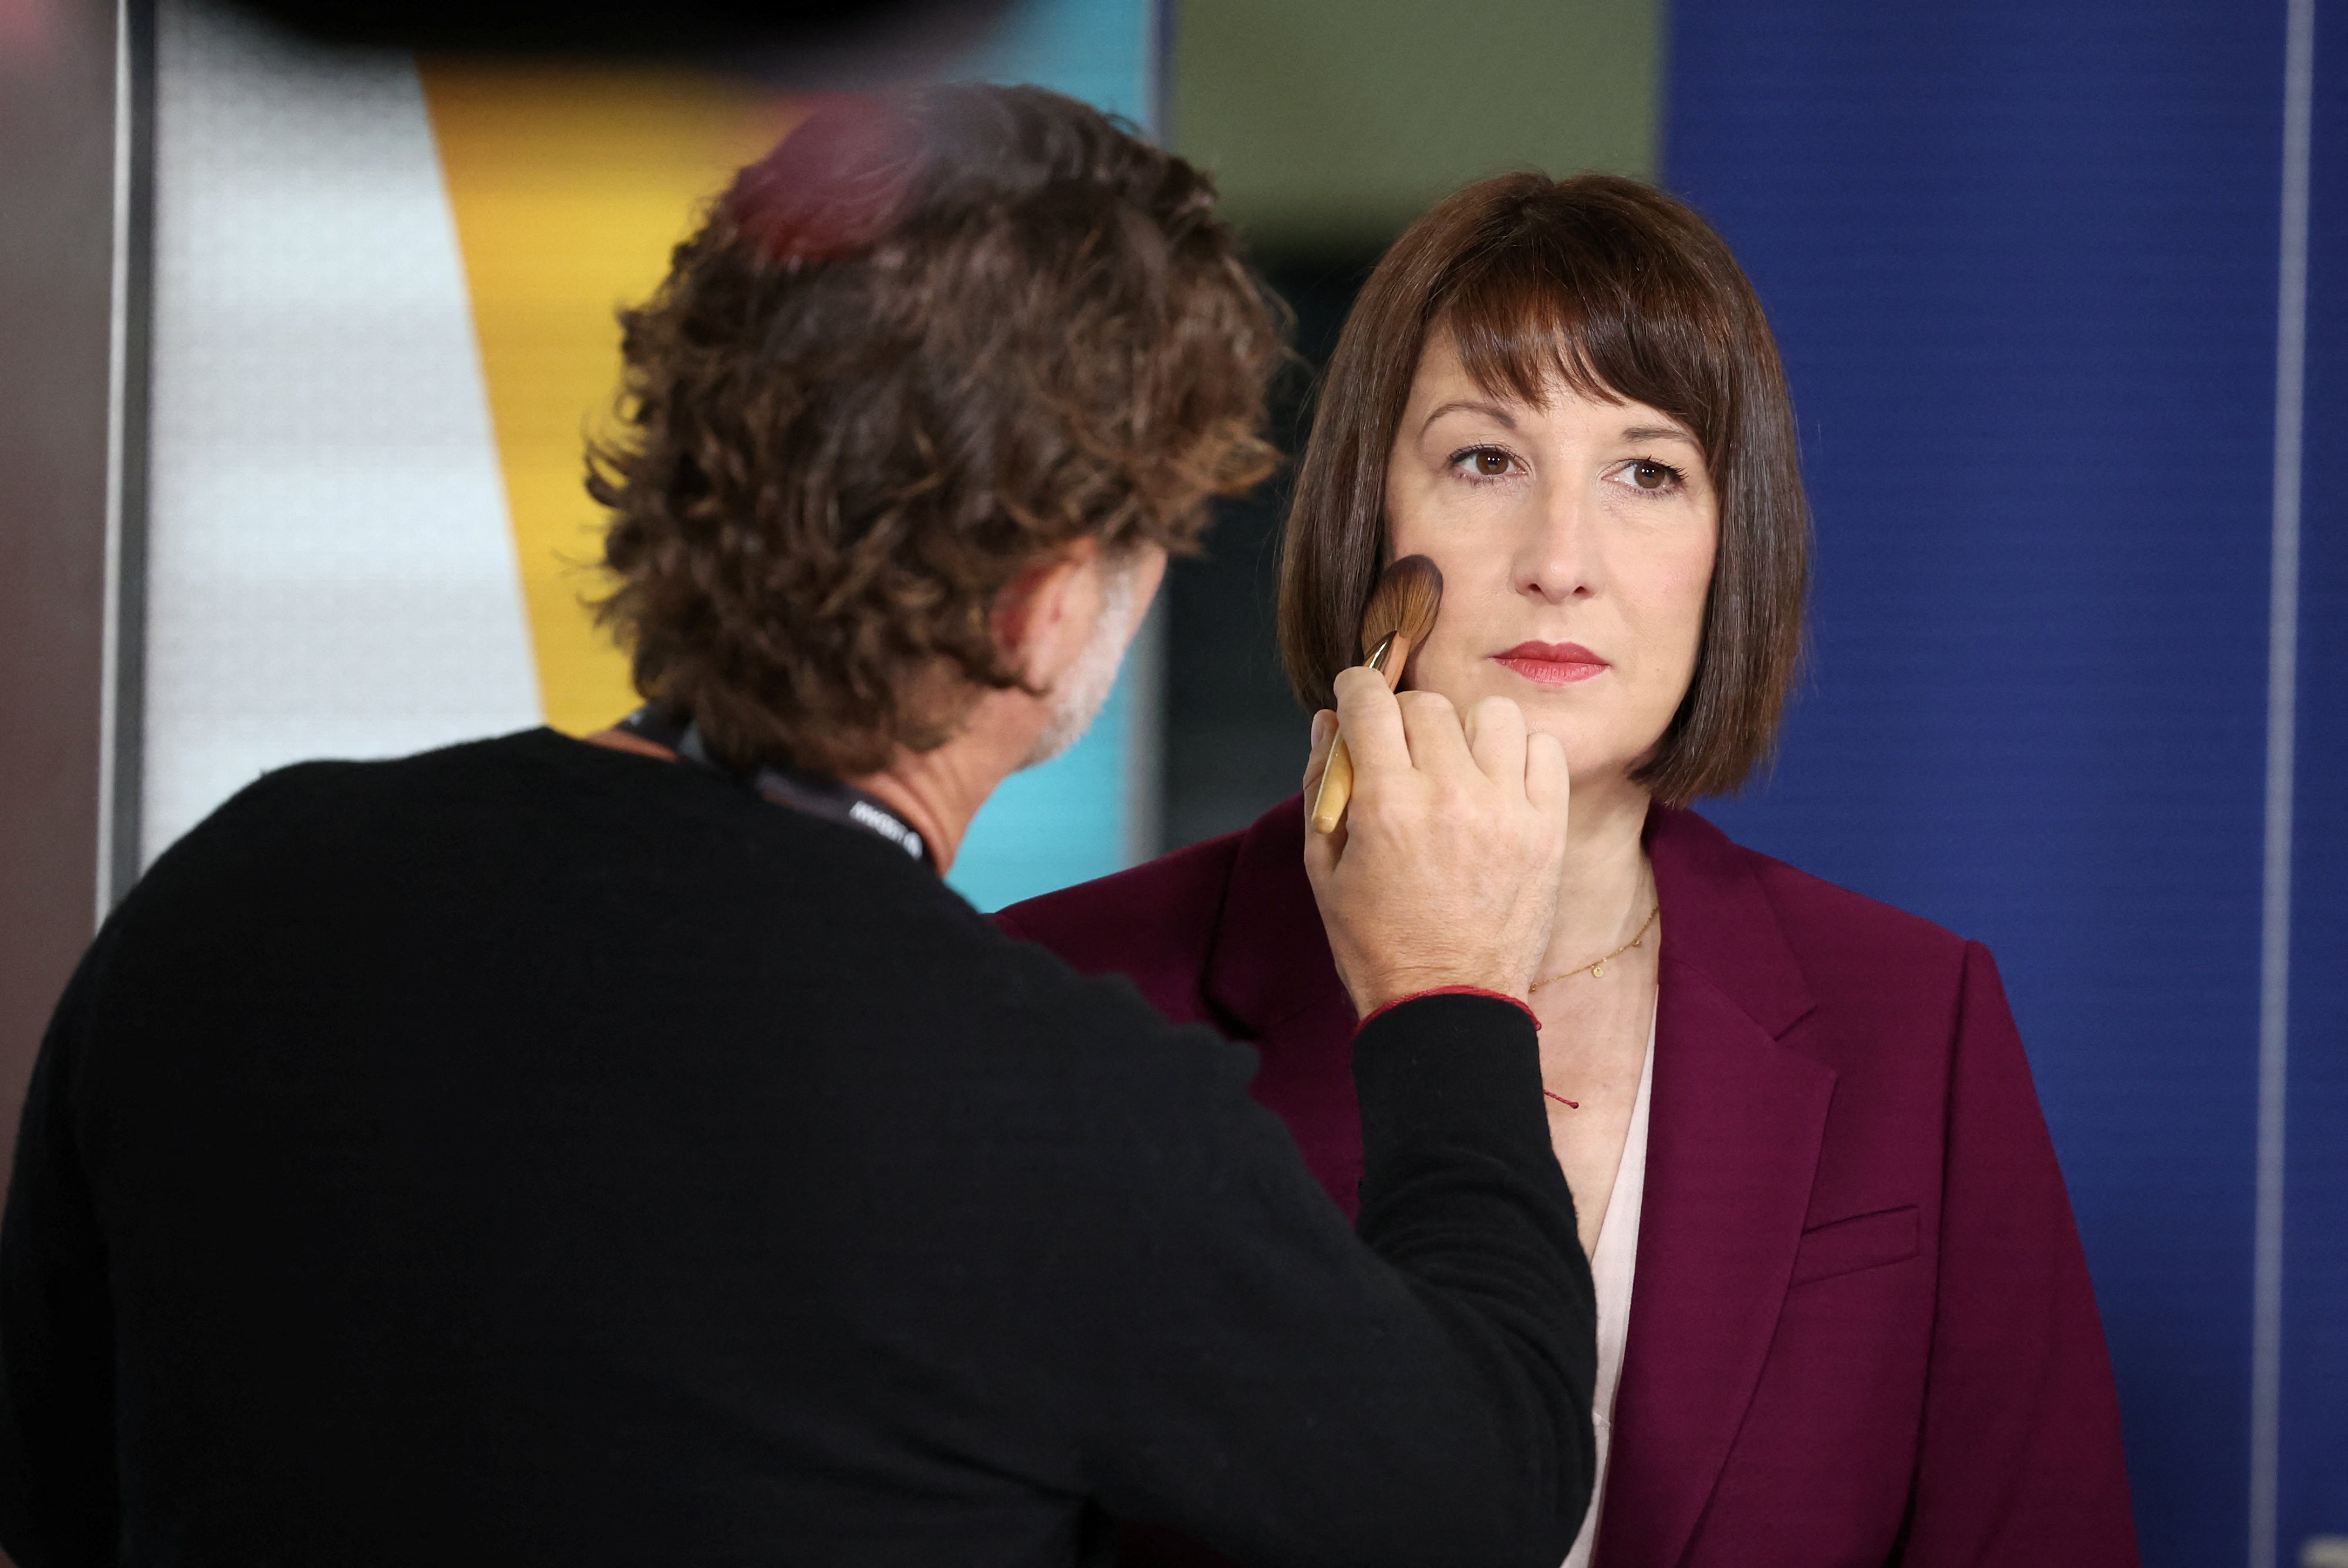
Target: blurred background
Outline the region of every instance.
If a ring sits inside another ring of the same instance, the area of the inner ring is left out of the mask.
[[[310,755],[386,755],[538,723],[591,731],[632,707],[623,665],[584,613],[598,518],[579,487],[582,441],[611,415],[618,305],[647,292],[703,200],[791,124],[808,91],[919,74],[1043,83],[1117,111],[1214,171],[1254,260],[1294,309],[1303,359],[1321,362],[1368,266],[1412,215],[1462,181],[1518,167],[1655,179],[1706,211],[1738,251],[1774,316],[1799,409],[1819,540],[1812,659],[1774,775],[1706,812],[1753,845],[1990,943],[2000,958],[2076,1204],[2118,1372],[2146,1560],[2163,1568],[2348,1563],[2348,25],[2318,0],[1993,0],[1931,8],[1827,0],[1046,0],[633,12],[530,8],[0,0],[0,1112],[13,1117],[43,1020],[95,923],[157,852],[261,770]],[[987,908],[1242,825],[1294,788],[1306,728],[1277,669],[1271,615],[1283,482],[1225,508],[1204,559],[1179,564],[1109,711],[1075,752],[1010,784],[980,819],[953,882]],[[1309,374],[1285,384],[1278,421],[1292,451],[1309,419]]]

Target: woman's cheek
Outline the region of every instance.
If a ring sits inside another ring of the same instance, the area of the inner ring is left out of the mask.
[[[1674,662],[1692,672],[1702,635],[1705,610],[1712,582],[1715,550],[1708,545],[1700,552],[1691,551],[1668,579],[1659,623],[1669,628]]]
[[[1480,661],[1472,658],[1463,641],[1446,645],[1439,630],[1425,659],[1414,661],[1412,685],[1439,692],[1462,709],[1481,694],[1475,689]]]

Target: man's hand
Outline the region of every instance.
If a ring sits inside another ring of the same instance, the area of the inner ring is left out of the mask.
[[[1445,986],[1471,986],[1524,999],[1550,935],[1561,875],[1570,789],[1563,753],[1554,736],[1528,734],[1520,709],[1504,698],[1484,698],[1460,721],[1448,700],[1431,692],[1391,693],[1378,673],[1359,667],[1338,674],[1338,724],[1317,714],[1304,797],[1310,801],[1341,723],[1356,774],[1347,820],[1330,835],[1307,832],[1305,860],[1341,978],[1363,1017],[1397,998]]]

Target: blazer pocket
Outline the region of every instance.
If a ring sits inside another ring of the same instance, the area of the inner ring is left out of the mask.
[[[1919,1245],[1919,1214],[1913,1204],[1842,1219],[1809,1228],[1801,1235],[1789,1286],[1795,1286],[1905,1260],[1916,1255]]]

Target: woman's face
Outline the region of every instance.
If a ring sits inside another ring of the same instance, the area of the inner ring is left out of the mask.
[[[1518,702],[1530,727],[1559,738],[1577,785],[1628,772],[1659,740],[1692,680],[1716,548],[1718,502],[1698,444],[1680,422],[1643,404],[1595,402],[1560,387],[1540,406],[1486,393],[1466,373],[1447,333],[1430,334],[1390,456],[1386,482],[1388,536],[1394,558],[1424,553],[1440,568],[1445,585],[1437,627],[1410,664],[1411,685],[1442,693],[1460,707],[1494,693]]]

